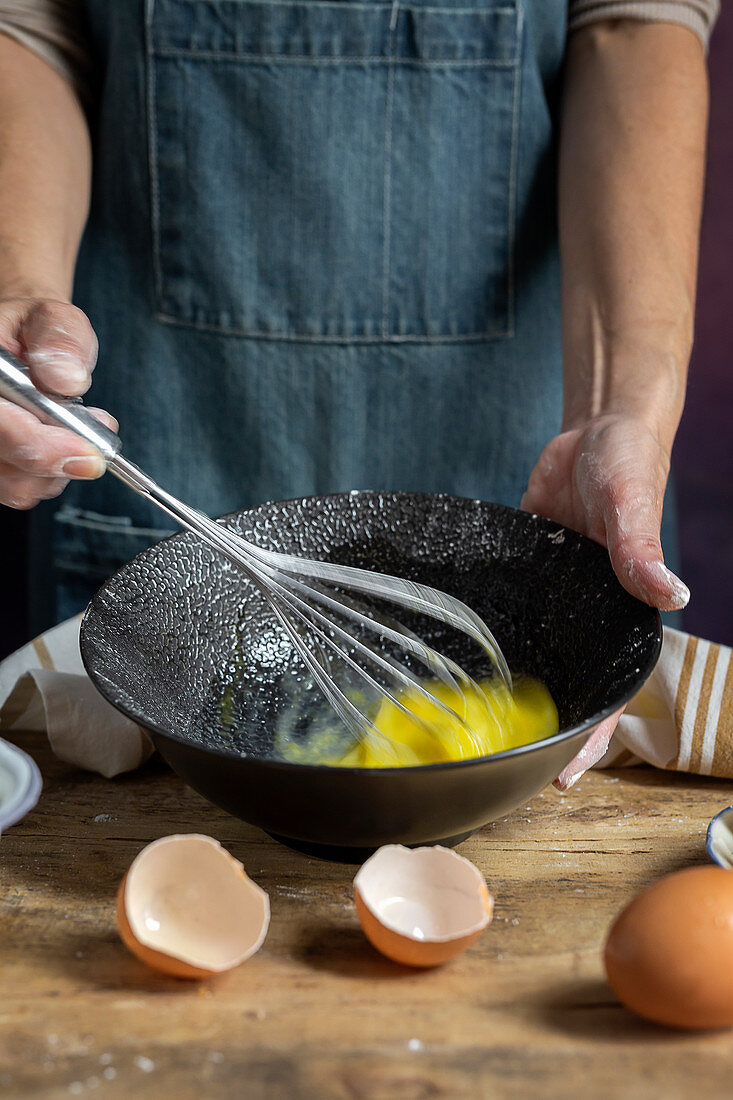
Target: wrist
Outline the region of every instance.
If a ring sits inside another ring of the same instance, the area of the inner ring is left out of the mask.
[[[70,303],[71,299],[68,287],[60,280],[53,280],[46,278],[13,277],[5,276],[0,271],[0,302],[15,301],[36,301],[43,300]]]
[[[74,264],[60,255],[54,261],[53,252],[61,251],[51,247],[41,256],[35,247],[21,247],[19,242],[0,236],[0,299],[43,299],[70,302]]]
[[[610,344],[606,341],[582,352],[566,349],[565,362],[563,431],[573,430],[589,423],[608,418],[624,418],[637,421],[658,439],[663,448],[670,452],[683,409],[688,355],[687,347],[676,347],[676,336],[673,340],[667,334],[653,338],[647,333],[642,339],[635,335],[623,338],[617,335]]]

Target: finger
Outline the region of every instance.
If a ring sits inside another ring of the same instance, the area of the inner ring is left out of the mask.
[[[105,410],[95,407],[87,406],[88,411],[97,419],[107,427],[111,429],[114,433],[119,433],[119,422],[109,413]]]
[[[20,357],[23,351],[21,343],[18,337],[19,327],[23,312],[16,304],[3,302],[0,308],[0,344],[13,355]]]
[[[42,389],[67,396],[76,396],[85,393],[91,383],[91,373],[96,363],[98,344],[96,336],[86,315],[76,307],[65,302],[41,301],[34,304],[21,323],[19,336],[23,349],[23,357],[30,367],[34,382]]]
[[[50,478],[56,477],[95,478],[101,476],[105,469],[104,461],[94,446],[66,429],[42,424],[33,414],[9,402],[0,400],[0,459],[6,474],[19,474]]]
[[[686,606],[690,598],[690,592],[686,585],[665,566],[660,539],[662,507],[662,490],[636,485],[623,485],[609,494],[608,506],[604,511],[608,547],[614,571],[625,588],[639,599],[662,610],[678,610]]]
[[[41,478],[10,472],[8,468],[0,463],[0,503],[9,507],[19,510],[27,510],[32,508],[42,500],[54,498],[62,492],[68,483],[68,479],[58,478]]]
[[[600,723],[590,736],[581,750],[563,770],[553,782],[554,786],[561,791],[565,791],[575,784],[587,770],[600,761],[605,754],[619,719],[626,707],[623,707]]]
[[[519,504],[522,510],[550,518],[566,526],[575,526],[575,520],[572,495],[572,447],[568,445],[576,433],[567,433],[553,439],[544,448],[530,475],[527,488]]]

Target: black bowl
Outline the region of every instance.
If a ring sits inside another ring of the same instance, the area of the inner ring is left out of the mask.
[[[88,608],[81,629],[82,657],[95,686],[115,707],[149,730],[157,748],[175,771],[210,801],[296,847],[351,860],[384,843],[457,843],[486,822],[511,812],[549,783],[578,752],[598,723],[632,697],[651,673],[662,645],[659,613],[631,597],[616,580],[604,548],[552,522],[487,502],[435,495],[359,492],[270,504],[226,517],[225,525],[262,546],[351,564],[417,579],[455,594],[477,610],[492,628],[513,672],[535,675],[547,684],[558,707],[561,733],[538,743],[474,760],[407,768],[354,769],[296,764],[273,759],[274,715],[281,700],[283,677],[294,662],[290,642],[260,594],[241,573],[189,534],[174,535],[134,558],[103,585]],[[431,643],[480,675],[482,658],[463,637],[426,619],[418,625]]]

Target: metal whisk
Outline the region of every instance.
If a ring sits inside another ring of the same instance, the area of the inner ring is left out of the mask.
[[[403,700],[406,692],[421,695],[453,721],[458,721],[476,743],[465,720],[466,708],[458,702],[459,712],[435,697],[409,665],[416,661],[451,690],[464,705],[468,694],[492,704],[470,676],[456,662],[432,649],[405,625],[361,602],[354,594],[391,603],[430,617],[467,635],[484,651],[507,688],[511,691],[511,674],[494,636],[479,616],[461,601],[441,591],[419,583],[362,569],[270,551],[255,545],[177,499],[121,454],[122,441],[87,410],[80,400],[49,395],[35,388],[27,366],[7,351],[0,348],[0,395],[29,411],[45,422],[65,427],[94,445],[105,459],[109,471],[232,562],[260,589],[318,687],[357,740],[376,737],[388,749],[385,738],[375,727],[364,698],[387,698],[430,733],[430,724],[407,709]],[[333,663],[353,674],[367,693],[342,690]]]

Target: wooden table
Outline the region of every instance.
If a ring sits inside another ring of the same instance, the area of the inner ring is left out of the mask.
[[[206,803],[159,763],[111,782],[54,761],[41,734],[16,737],[40,764],[46,783],[39,807],[0,839],[0,1094],[14,1097],[245,1098],[249,1100],[475,1098],[704,1098],[733,1097],[733,1032],[698,1035],[668,1031],[636,1019],[616,1003],[604,980],[599,950],[612,917],[636,890],[667,872],[705,860],[704,831],[711,814],[733,801],[733,784],[644,770],[591,774],[564,797],[549,788],[510,818],[485,828],[459,849],[482,869],[496,898],[495,921],[467,954],[438,971],[412,972],[378,956],[360,932],[351,896],[353,868],[302,857]],[[216,836],[270,894],[273,920],[263,950],[239,969],[210,982],[191,984],[155,976],[127,953],[116,933],[113,896],[125,870],[142,845],[158,837],[183,830]]]

